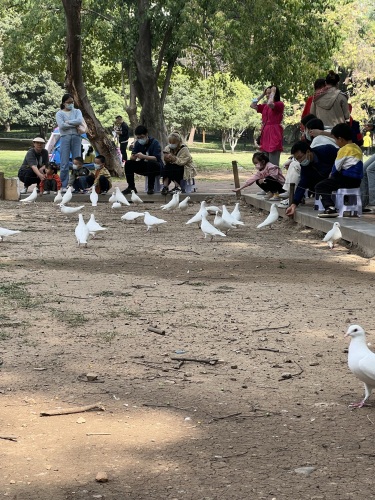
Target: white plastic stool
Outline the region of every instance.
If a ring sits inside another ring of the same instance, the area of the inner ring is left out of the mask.
[[[187,180],[181,180],[180,184],[183,191],[184,190],[186,194],[187,193],[195,192],[197,191],[194,178]]]
[[[314,210],[323,211],[325,210],[323,205],[322,204],[320,197],[320,195],[315,194]]]
[[[333,192],[335,203],[335,207],[339,213],[339,217],[343,217],[344,212],[350,212],[350,216],[356,216],[360,217],[362,214],[362,205],[360,188],[347,189],[343,188]]]
[[[160,176],[156,176],[155,179],[154,189],[155,193],[159,193],[161,191],[161,187]],[[148,190],[148,178],[149,177],[145,176],[145,192],[149,191]]]

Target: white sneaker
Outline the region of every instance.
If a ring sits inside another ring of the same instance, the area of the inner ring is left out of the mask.
[[[43,195],[44,194],[45,195],[49,195],[50,193],[50,191],[44,191]]]
[[[25,186],[20,192],[20,194],[26,194],[28,190],[27,186],[26,188]]]
[[[279,196],[284,199],[290,198],[289,197],[289,193],[287,192],[283,192],[285,193],[281,193]]]
[[[289,204],[289,200],[284,200],[282,201],[278,204],[278,208],[282,208],[284,209],[288,208]]]
[[[255,194],[258,196],[263,196],[267,194],[265,191],[260,191]]]

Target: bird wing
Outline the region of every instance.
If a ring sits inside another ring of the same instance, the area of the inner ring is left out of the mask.
[[[358,367],[362,375],[364,376],[361,380],[369,385],[375,386],[375,353],[369,351],[367,355],[360,360],[358,364]]]
[[[334,229],[329,230],[325,236],[322,241],[325,242],[327,242],[331,240],[333,236],[334,232]]]

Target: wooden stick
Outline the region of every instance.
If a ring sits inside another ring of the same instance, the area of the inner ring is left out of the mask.
[[[157,328],[151,327],[150,326],[146,329],[149,331],[156,333],[160,335],[165,335],[165,330],[162,330]]]
[[[4,435],[0,435],[0,439],[14,441],[12,442],[17,442],[17,437],[15,436]]]
[[[0,172],[0,200],[3,200],[5,196],[5,182],[4,173],[2,172]]]
[[[295,190],[295,183],[291,183],[290,185],[289,194],[289,207],[293,202],[293,201]]]
[[[217,364],[219,360],[217,359],[201,359],[195,358],[175,357],[171,357],[170,359],[175,361],[184,362],[194,362],[208,364],[212,365],[216,365]]]
[[[96,433],[86,433],[87,436],[91,436],[102,435],[111,435],[111,433],[103,433],[105,432],[101,433],[100,432]]]
[[[232,165],[234,180],[234,184],[236,189],[240,187],[240,186],[237,161],[232,161]],[[242,192],[238,191],[236,193],[236,197],[238,200],[241,196],[241,193]]]
[[[105,408],[98,403],[92,405],[84,406],[73,408],[64,408],[56,410],[48,410],[40,413],[40,416],[51,416],[64,415],[84,412],[93,410],[98,411],[105,411]]]
[[[285,325],[274,327],[267,327],[255,329],[252,330],[253,333],[265,330],[273,330],[277,329],[288,328],[290,326],[290,322],[286,325]]]

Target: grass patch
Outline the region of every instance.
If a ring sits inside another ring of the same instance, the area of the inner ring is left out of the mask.
[[[141,314],[137,311],[128,308],[124,308],[123,307],[122,312],[125,316],[132,317],[139,317],[140,315]]]
[[[53,309],[52,312],[53,316],[60,321],[62,321],[73,327],[77,327],[82,325],[89,321],[89,319],[81,313],[76,313],[72,311],[61,311]]]
[[[17,283],[13,282],[5,282],[0,284],[0,298],[4,298],[4,301],[16,302],[18,307],[26,308],[30,308],[36,305],[32,300],[30,293],[25,289],[25,284],[21,282]]]
[[[4,341],[8,339],[9,339],[10,335],[9,333],[0,331],[0,341]]]
[[[113,331],[106,331],[104,332],[98,332],[97,335],[101,340],[107,343],[112,343],[112,342],[116,337],[118,334],[117,332]]]

